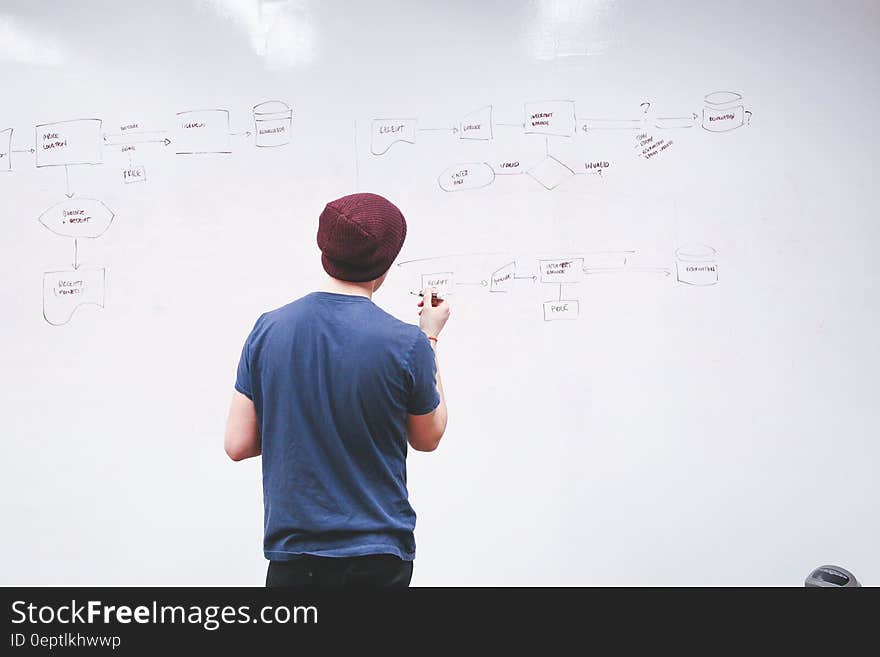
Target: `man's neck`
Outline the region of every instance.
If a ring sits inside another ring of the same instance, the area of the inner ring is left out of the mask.
[[[371,281],[361,283],[345,281],[328,277],[323,287],[323,291],[332,293],[366,297],[371,300],[375,282]]]

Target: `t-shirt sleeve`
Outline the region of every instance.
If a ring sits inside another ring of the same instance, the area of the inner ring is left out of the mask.
[[[434,353],[426,336],[420,331],[410,353],[408,363],[411,386],[407,409],[408,413],[414,415],[423,415],[431,412],[441,403],[436,383],[436,362]]]
[[[253,400],[253,388],[251,376],[251,364],[250,360],[251,342],[253,335],[253,330],[246,340],[242,349],[237,371],[236,379],[234,386],[237,391]]]

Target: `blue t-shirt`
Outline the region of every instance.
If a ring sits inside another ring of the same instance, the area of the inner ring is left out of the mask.
[[[439,405],[434,354],[426,335],[417,327],[397,320],[364,297],[317,291],[260,317],[245,343],[234,388],[254,401],[261,432],[264,505],[264,554],[268,560],[285,560],[302,553],[340,557],[387,553],[412,561],[415,554],[414,530],[416,515],[408,501],[406,482],[407,414],[428,414]]]

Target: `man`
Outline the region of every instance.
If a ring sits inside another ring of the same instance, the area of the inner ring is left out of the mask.
[[[359,193],[331,201],[320,214],[317,240],[328,279],[324,288],[259,317],[242,350],[225,436],[225,451],[235,461],[262,455],[264,506],[264,556],[270,561],[265,585],[306,587],[409,586],[415,552],[415,514],[409,503],[406,482],[407,443],[418,451],[434,451],[446,429],[447,411],[436,357],[437,339],[450,314],[448,302],[436,298],[431,289],[423,291],[419,327],[399,321],[372,304],[372,294],[381,287],[406,238],[406,221],[397,207],[380,195]]]

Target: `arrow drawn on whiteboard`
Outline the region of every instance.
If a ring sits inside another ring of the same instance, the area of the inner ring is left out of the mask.
[[[74,261],[73,266],[74,270],[78,270],[79,266],[80,266],[78,262],[78,239],[74,238]]]
[[[158,143],[167,146],[171,144],[171,140],[167,138],[159,139],[128,140],[119,142],[109,142],[105,136],[105,146],[124,146],[138,144]]]
[[[696,113],[692,113],[690,116],[670,117],[657,117],[654,123],[654,126],[659,129],[667,129],[690,128],[695,126],[699,117]]]
[[[451,254],[439,256],[434,256],[403,261],[396,264],[397,267],[401,267],[409,264],[434,260],[439,260],[451,258],[463,258],[495,256],[503,256],[507,254],[503,252],[488,252],[484,253],[479,253]]]
[[[588,255],[621,255],[625,257],[629,254],[634,254],[638,252],[634,249],[630,250],[596,250],[573,252],[567,252],[552,254],[541,254],[538,256],[538,260],[562,258],[571,259]]]
[[[693,120],[697,120],[699,116],[695,113],[693,113],[689,116],[667,117],[656,117],[660,120],[686,120],[690,119]]]
[[[167,141],[166,145],[171,142],[163,138],[168,131],[163,130],[139,130],[117,133],[103,133],[103,140],[106,145],[110,146],[147,143],[163,143]]]
[[[70,192],[69,172],[68,165],[65,165],[66,190],[65,194],[67,198],[71,198],[75,195]]]
[[[603,274],[626,273],[661,273],[665,276],[669,276],[671,272],[670,268],[659,267],[620,267],[594,268],[584,268],[583,270],[585,274]]]
[[[589,118],[583,120],[581,127],[581,131],[588,132],[595,130],[637,130],[641,128],[642,124],[641,120],[635,119],[613,119]]]

